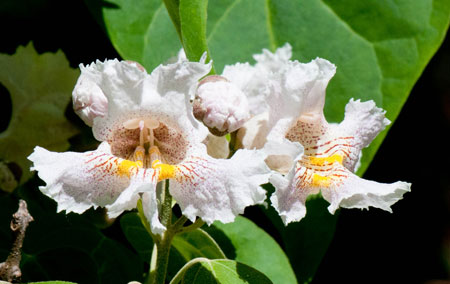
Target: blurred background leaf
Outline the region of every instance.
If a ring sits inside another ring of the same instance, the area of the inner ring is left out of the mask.
[[[14,55],[0,54],[0,77],[0,82],[7,90],[11,96],[12,108],[11,120],[6,130],[0,134],[0,158],[8,162],[14,162],[20,167],[22,175],[20,179],[21,184],[31,177],[30,167],[31,163],[27,158],[32,152],[36,145],[55,151],[63,151],[69,148],[68,139],[79,131],[65,118],[64,113],[67,105],[71,99],[71,93],[80,72],[69,67],[68,61],[61,51],[54,54],[48,53],[39,55],[30,42],[26,47],[19,47]]]

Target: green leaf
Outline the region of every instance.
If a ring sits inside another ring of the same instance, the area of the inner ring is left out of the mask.
[[[15,163],[20,166],[22,173],[21,184],[31,177],[30,167],[31,163],[26,157],[31,154],[36,145],[55,151],[63,151],[69,147],[68,138],[76,134],[77,130],[67,120],[64,116],[65,109],[71,100],[71,94],[80,72],[69,67],[69,63],[62,52],[38,54],[30,43],[25,47],[19,47],[14,55],[0,54],[0,83],[6,87],[11,95],[12,105],[12,117],[7,129],[0,134],[0,158]]]
[[[136,61],[143,65],[149,71],[172,57],[176,56],[178,52],[181,48],[181,44],[164,4],[161,0],[136,0],[132,1],[124,0],[111,0],[107,1],[97,0],[85,0],[85,2],[96,19],[103,26],[117,51],[124,59]]]
[[[182,233],[175,236],[173,240],[169,258],[168,277],[170,280],[179,270],[183,266],[192,259],[200,257],[212,259],[225,259],[226,257],[214,239],[201,229],[198,229],[193,231]],[[123,231],[127,239],[145,262],[150,262],[154,243],[148,232],[142,223],[138,214],[136,213],[128,213],[121,217],[120,223]]]
[[[121,227],[124,234],[127,239],[133,247],[138,253],[143,261],[149,262],[151,258],[154,243],[152,238],[142,223],[138,213],[132,212],[125,214],[121,217],[120,222]]]
[[[264,274],[247,265],[231,260],[211,260],[204,258],[196,258],[184,266],[170,283],[172,284],[183,283],[197,284],[210,283],[233,284],[247,283],[250,284],[267,284],[272,283]]]
[[[344,1],[288,0],[282,1],[248,0],[246,1],[226,1],[228,5],[210,3],[208,10],[208,20],[215,23],[208,26],[208,44],[218,72],[227,64],[232,64],[238,61],[251,61],[252,54],[260,52],[263,47],[273,51],[287,42],[293,46],[293,58],[305,63],[317,57],[325,58],[337,65],[337,73],[328,87],[325,111],[328,119],[334,122],[342,121],[345,104],[352,98],[364,100],[374,100],[378,106],[387,110],[387,117],[394,121],[413,86],[426,65],[441,43],[448,27],[450,15],[450,2],[445,0],[401,1],[380,0],[360,1],[342,0]],[[362,165],[358,173],[363,173],[369,164],[387,132],[385,130],[363,154]]]
[[[26,282],[57,279],[79,283],[127,283],[133,280],[142,281],[143,263],[136,254],[117,241],[105,235],[97,228],[93,226],[85,215],[57,213],[54,201],[42,195],[37,188],[37,184],[30,183],[36,178],[27,183],[16,191],[17,198],[14,195],[0,196],[0,205],[2,209],[0,220],[0,259],[5,259],[12,245],[12,233],[8,230],[12,215],[17,209],[17,199],[21,198],[27,200],[29,212],[35,218],[27,230],[23,248],[21,267],[22,273],[22,280]]]
[[[274,283],[286,284],[291,283],[297,283],[296,278],[288,259],[278,244],[264,231],[249,220],[238,215],[233,223],[223,224],[219,222],[215,222],[213,227],[204,229],[208,232],[215,238],[228,257],[248,265],[264,273]]]
[[[352,98],[366,100],[374,100],[378,106],[387,110],[387,117],[394,121],[413,86],[426,65],[441,43],[448,27],[450,15],[450,2],[445,0],[400,1],[380,0],[359,1],[345,0],[341,1],[291,0],[278,1],[256,0],[225,0],[210,2],[207,9],[206,42],[218,73],[227,64],[252,61],[252,55],[261,52],[261,48],[268,48],[273,51],[287,42],[293,46],[293,58],[306,63],[316,57],[328,59],[338,67],[336,76],[332,80],[328,88],[325,110],[327,118],[334,122],[342,121],[345,104]],[[114,10],[103,6],[106,27],[113,43],[124,58],[140,61],[147,67],[155,67],[154,61],[161,62],[181,47],[175,43],[176,33],[172,23],[165,20],[154,21],[155,11],[162,6],[142,8],[143,3],[155,3],[141,0],[128,5],[136,8],[132,12],[126,4],[113,0],[117,6]],[[181,28],[189,29],[182,38],[193,58],[199,57],[200,50],[207,50],[204,40],[205,20],[204,7],[205,1],[181,1],[180,6]],[[363,173],[369,164],[387,132],[385,130],[372,144],[370,148],[365,149],[359,174]],[[165,32],[169,33],[172,28],[172,33],[159,43],[165,46],[163,50],[152,44],[146,45],[148,58],[143,60],[141,44]],[[200,12],[197,20],[194,11]],[[127,40],[131,36],[135,40]],[[152,23],[150,30],[148,23]]]
[[[45,281],[41,282],[29,282],[26,284],[76,284],[75,282],[59,281]]]
[[[187,58],[192,61],[199,61],[204,52],[207,52],[207,62],[210,60],[206,36],[207,14],[208,0],[181,0],[180,3],[179,9],[182,39],[183,45]]]
[[[181,40],[181,23],[179,9],[180,4],[180,0],[163,0],[169,15],[173,23],[180,38]]]
[[[197,230],[176,235],[173,240],[172,245],[183,257],[187,262],[195,258],[202,257],[210,259],[225,259],[226,256],[212,237],[204,231],[200,229],[195,229]]]

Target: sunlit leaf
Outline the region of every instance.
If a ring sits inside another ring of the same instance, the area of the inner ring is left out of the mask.
[[[268,48],[273,51],[287,42],[293,46],[293,58],[303,62],[307,62],[317,57],[325,58],[337,65],[337,71],[328,88],[325,111],[328,119],[335,122],[342,120],[346,103],[352,98],[364,100],[374,100],[378,106],[386,110],[388,119],[394,121],[413,86],[426,65],[441,43],[448,27],[450,16],[450,2],[445,0],[401,1],[393,2],[389,0],[352,1],[348,0],[341,1],[291,0],[278,1],[250,0],[246,1],[216,1],[222,4],[209,3],[208,12],[208,21],[215,23],[208,26],[208,45],[219,72],[225,64],[232,64],[238,61],[252,61],[252,54],[260,52],[262,48]],[[370,147],[364,151],[362,163],[359,173],[364,172],[387,132],[385,130]]]
[[[192,61],[199,61],[204,52],[208,52],[206,33],[208,0],[180,0],[179,10],[181,26],[181,31],[183,46],[187,57]],[[207,62],[210,60],[209,53],[208,55]]]
[[[93,14],[105,29],[115,48],[124,59],[129,60],[137,61],[150,71],[160,64],[172,57],[176,56],[181,47],[177,33],[164,4],[162,0],[136,0],[132,1],[124,0],[111,0],[107,1],[97,0],[86,0],[85,2]]]
[[[199,284],[210,283],[233,284],[267,284],[272,283],[266,276],[253,268],[244,264],[231,260],[211,260],[204,258],[197,258],[185,265],[170,283],[173,284],[182,283]]]
[[[79,74],[78,70],[70,68],[67,60],[62,52],[38,54],[30,43],[25,47],[19,47],[14,55],[0,54],[0,83],[6,87],[10,94],[12,102],[12,118],[6,131],[0,133],[0,158],[9,162],[13,162],[20,166],[22,173],[21,183],[25,182],[31,175],[30,169],[31,163],[26,157],[31,154],[36,145],[55,151],[63,151],[69,147],[68,139],[78,132],[67,120],[64,116],[65,109],[71,100],[71,94]]]
[[[238,216],[233,223],[223,224],[219,222],[215,222],[213,228],[205,228],[216,240],[228,256],[227,257],[248,265],[260,271],[270,278],[273,283],[282,284],[297,283],[296,278],[288,259],[280,247],[271,236],[257,226],[252,222],[244,217]]]

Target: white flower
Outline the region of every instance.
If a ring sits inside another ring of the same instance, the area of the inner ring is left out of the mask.
[[[184,214],[193,222],[198,215],[209,225],[214,221],[231,222],[237,214],[241,214],[246,206],[262,203],[265,198],[265,192],[259,185],[268,182],[269,170],[264,162],[265,155],[260,151],[240,150],[229,160],[215,159],[207,155],[205,146],[202,142],[208,134],[208,130],[193,117],[190,99],[198,80],[209,72],[211,64],[204,64],[204,56],[199,64],[180,59],[177,63],[158,67],[149,75],[141,70],[138,65],[114,60],[94,63],[83,68],[81,77],[85,77],[106,96],[108,109],[103,116],[96,116],[93,121],[93,132],[96,139],[102,142],[97,150],[84,153],[67,152],[63,153],[50,152],[37,146],[29,158],[34,164],[33,168],[46,183],[40,190],[58,202],[58,211],[82,213],[89,208],[100,206],[108,208],[109,217],[116,217],[125,210],[134,209],[139,198],[142,198],[144,212],[149,221],[153,233],[162,233],[166,228],[159,222],[156,186],[159,181],[170,179],[170,193],[179,204]]]
[[[371,206],[391,211],[390,206],[402,198],[403,193],[410,191],[410,184],[403,182],[388,184],[377,183],[360,178],[354,174],[361,152],[390,122],[385,117],[383,110],[376,107],[373,101],[363,102],[351,100],[346,106],[344,122],[337,124],[328,124],[323,113],[326,86],[335,73],[335,66],[326,60],[318,58],[306,64],[288,60],[290,56],[290,47],[287,45],[273,54],[267,51],[255,57],[259,62],[254,67],[248,65],[244,68],[251,69],[252,77],[242,80],[241,85],[250,87],[246,94],[263,97],[267,104],[259,106],[260,112],[240,129],[238,137],[245,148],[263,148],[269,156],[266,161],[270,167],[279,171],[269,179],[277,190],[271,198],[272,203],[282,218],[285,224],[302,219],[306,213],[305,201],[308,196],[322,191],[323,198],[330,202],[329,211],[333,214],[339,207],[348,208],[367,208]],[[243,64],[235,66],[235,77],[239,77]],[[253,84],[265,80],[265,84]],[[229,73],[227,78],[233,77]]]
[[[199,83],[193,105],[194,111],[194,116],[205,124],[210,130],[214,134],[218,136],[222,136],[228,133],[233,132],[240,128],[250,117],[249,106],[245,94],[235,85],[222,76],[214,75],[205,78]]]

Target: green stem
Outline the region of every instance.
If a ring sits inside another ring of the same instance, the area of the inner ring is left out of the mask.
[[[199,217],[191,226],[183,227],[188,219],[185,216],[181,216],[174,224],[171,223],[172,215],[172,197],[169,191],[169,180],[164,180],[164,190],[162,196],[161,195],[162,202],[160,214],[160,221],[166,228],[166,230],[162,236],[153,234],[142,210],[142,204],[138,202],[138,211],[141,219],[152,237],[154,241],[154,245],[150,263],[150,268],[149,273],[144,283],[147,284],[164,284],[165,282],[170,251],[171,243],[175,235],[177,234],[194,230],[202,226],[204,223]]]
[[[166,276],[170,249],[172,240],[174,236],[174,232],[171,225],[172,211],[172,197],[169,191],[169,181],[165,179],[164,184],[164,190],[162,198],[162,204],[161,208],[160,217],[161,222],[167,229],[161,237],[154,237],[155,244],[153,250],[150,267],[149,277],[147,279],[146,283],[151,284],[164,284]]]
[[[169,180],[165,180],[164,183],[164,187],[163,200],[161,210],[161,218],[160,218],[162,225],[169,229],[170,225],[171,225],[172,211],[172,196],[170,195],[169,188]]]
[[[166,276],[170,249],[173,236],[172,232],[166,231],[161,241],[156,243],[156,263],[155,270],[150,273],[154,276],[153,284],[164,284]]]
[[[237,143],[238,143],[237,138],[237,131],[235,131],[230,133],[229,149],[229,153],[228,158],[231,158],[234,154],[236,151],[238,146]]]
[[[189,226],[183,227],[177,232],[179,233],[183,233],[192,231],[197,229],[203,226],[205,223],[201,218],[197,218],[195,222]]]

